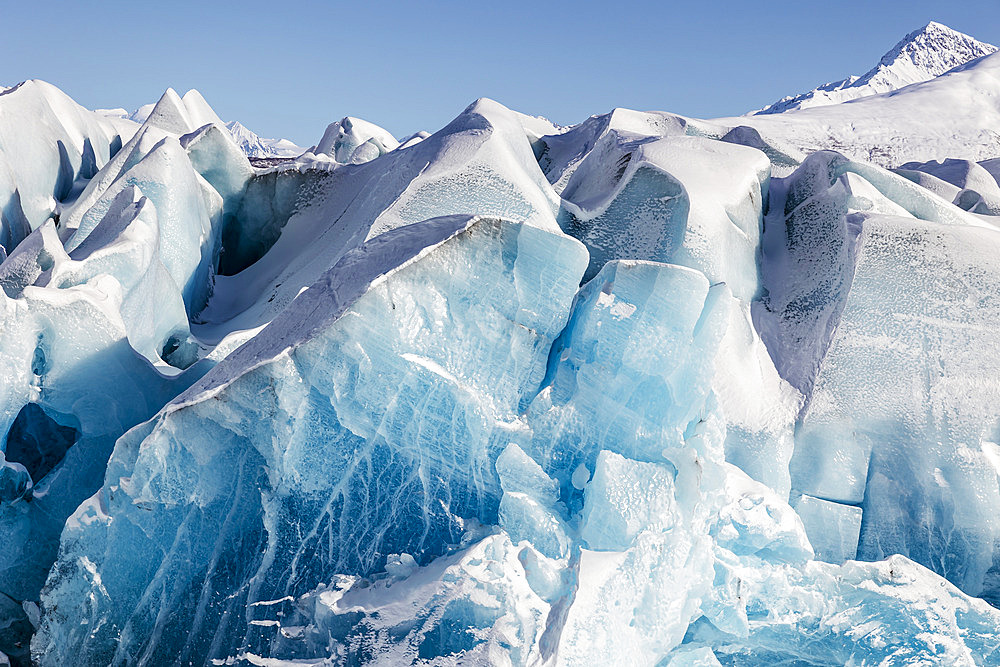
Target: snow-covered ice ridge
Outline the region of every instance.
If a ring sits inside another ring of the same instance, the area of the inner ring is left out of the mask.
[[[825,84],[805,93],[786,97],[752,114],[775,114],[797,109],[834,104],[898,89],[910,84],[926,81],[973,60],[997,52],[997,47],[977,40],[932,20],[924,27],[909,34],[884,55],[876,66],[861,76],[852,75],[842,80]]]
[[[290,158],[300,156],[305,150],[286,139],[272,139],[262,138],[238,121],[231,121],[223,125],[229,131],[237,145],[249,158]],[[125,119],[140,124],[144,123],[154,108],[156,104],[147,104],[130,113],[125,108],[105,109],[97,109],[97,113],[110,117]],[[184,96],[193,95],[201,95],[196,91],[190,91]],[[218,118],[214,117],[211,121],[223,124]]]
[[[4,435],[0,477],[0,649],[14,664],[67,665],[801,665],[1000,665],[1000,193],[1000,57],[997,53],[929,81],[847,104],[750,118],[704,120],[618,109],[564,129],[481,98],[440,131],[399,140],[359,118],[337,120],[303,156],[272,168],[256,168],[200,94],[167,91],[141,122],[85,110],[52,85],[32,80],[0,93],[0,416]]]

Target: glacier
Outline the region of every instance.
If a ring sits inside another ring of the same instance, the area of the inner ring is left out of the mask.
[[[1000,428],[994,407],[999,401],[1000,116],[995,103],[1000,54],[985,55],[926,81],[842,104],[725,120],[616,109],[566,128],[480,98],[439,131],[401,138],[350,115],[330,124],[314,146],[262,163],[198,92],[167,92],[137,113],[86,110],[52,85],[34,80],[0,91],[0,378],[0,535],[0,657],[15,665],[628,665],[1000,665]],[[942,49],[938,40],[910,40],[905,51]],[[925,123],[914,109],[947,109]],[[935,51],[913,62],[951,62]]]
[[[305,149],[286,139],[263,138],[238,121],[234,120],[224,123],[224,126],[240,149],[252,160],[257,160],[266,165],[270,161],[281,162],[288,158],[294,158],[304,153]],[[141,125],[149,118],[156,104],[151,102],[131,112],[123,108],[105,109],[96,109],[95,112],[104,117],[134,122]],[[208,106],[211,116],[205,121],[223,124]],[[198,91],[193,90],[184,95],[201,96]],[[208,103],[202,106],[203,112]]]

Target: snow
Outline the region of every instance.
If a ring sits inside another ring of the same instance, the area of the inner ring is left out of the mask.
[[[789,111],[784,113],[712,120],[701,128],[714,135],[724,134],[730,127],[751,126],[766,140],[792,146],[807,153],[825,149],[836,150],[852,158],[893,168],[912,161],[923,162],[951,157],[977,161],[996,157],[1000,152],[1000,107],[997,100],[1000,88],[1000,55],[995,53],[971,61],[935,78],[885,93],[860,98],[849,102]]]
[[[254,328],[270,320],[349,250],[392,229],[432,217],[472,212],[525,221],[540,228],[557,231],[558,196],[549,188],[537,166],[516,115],[493,101],[478,101],[438,133],[406,149],[392,151],[373,161],[345,166],[308,152],[293,165],[280,167],[250,183],[240,215],[245,222],[239,237],[223,244],[235,250],[236,257],[248,259],[215,280],[214,293],[199,318],[198,335],[213,344],[233,330]],[[299,191],[310,191],[309,202],[298,202]]]
[[[872,95],[893,91],[911,84],[929,80],[976,59],[997,52],[997,47],[980,41],[931,20],[926,26],[907,35],[880,59],[879,64],[862,76],[851,76],[844,80],[825,84],[809,92],[787,97],[754,113],[760,115],[781,113],[793,110],[840,103]]]
[[[155,103],[149,103],[141,106],[130,114],[127,115],[128,119],[139,124],[144,124],[152,112],[155,106]]]
[[[714,282],[726,282],[740,298],[749,299],[755,293],[757,282],[755,253],[770,165],[759,151],[697,137],[671,137],[634,145],[625,144],[618,149],[622,157],[601,154],[582,161],[563,189],[564,210],[560,222],[564,230],[584,241],[591,253],[591,264],[586,277],[593,277],[608,258],[622,256],[676,263],[702,270]],[[634,225],[647,233],[646,238],[620,234],[622,225]]]
[[[61,201],[73,196],[80,183],[88,179],[109,160],[120,145],[131,137],[134,130],[129,123],[106,118],[85,110],[52,85],[31,79],[5,91],[0,98],[0,208],[3,212],[0,240],[7,254],[26,236],[54,214]]]
[[[342,164],[366,162],[397,148],[400,144],[390,133],[374,124],[357,118],[347,117],[329,125],[317,146],[312,149],[313,154],[330,156],[337,162]]]
[[[130,120],[124,110],[85,111],[47,83],[29,81],[0,95],[0,168],[5,250],[0,268],[0,541],[0,653],[39,664],[482,664],[809,665],[950,664],[983,667],[1000,662],[1000,449],[997,417],[1000,220],[997,136],[998,55],[988,55],[926,81],[844,103],[734,119],[702,120],[619,108],[566,128],[480,98],[438,132],[397,140],[377,125],[349,116],[331,124],[317,145],[268,168],[255,167],[246,154],[268,145],[237,123],[224,124],[199,93],[171,91]],[[863,85],[894,85],[948,64],[952,33],[933,25],[907,38]]]
[[[272,139],[262,138],[238,121],[222,122],[198,90],[191,89],[181,99],[189,121],[193,124],[195,129],[209,123],[224,124],[234,140],[247,157],[257,158],[296,157],[306,151],[287,139]],[[95,113],[109,118],[129,120],[140,125],[144,124],[152,114],[156,105],[153,103],[142,106],[130,113],[125,108],[105,109],[96,109]]]
[[[238,145],[248,157],[264,158],[275,157],[296,157],[304,153],[304,149],[285,139],[268,139],[262,138],[247,128],[238,121],[230,121],[225,125]]]

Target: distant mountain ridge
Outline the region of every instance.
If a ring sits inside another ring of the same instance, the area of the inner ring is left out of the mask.
[[[249,158],[280,158],[295,157],[302,154],[306,150],[287,139],[275,139],[263,138],[258,135],[238,121],[230,121],[224,123],[236,143]],[[126,119],[140,124],[144,123],[153,111],[156,104],[151,103],[142,106],[131,112],[123,108],[109,109],[97,109],[97,113],[109,117]],[[211,120],[221,122],[213,112]],[[192,93],[197,91],[189,91],[185,98]]]
[[[238,121],[230,121],[224,124],[238,145],[248,157],[257,158],[296,157],[304,152],[303,148],[286,139],[274,139],[262,138]]]
[[[825,84],[805,93],[787,97],[748,115],[761,115],[776,114],[794,110],[840,103],[867,96],[889,92],[911,84],[926,81],[976,59],[997,52],[997,47],[933,21],[922,28],[910,33],[885,54],[877,65],[862,76],[851,76],[843,80]]]

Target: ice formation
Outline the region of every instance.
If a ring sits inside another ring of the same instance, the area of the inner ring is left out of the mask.
[[[306,150],[286,139],[273,139],[261,137],[238,121],[230,121],[224,124],[235,142],[249,159],[262,159],[293,158],[302,154]],[[96,113],[107,118],[122,119],[142,125],[147,120],[153,111],[155,104],[147,104],[130,113],[125,108],[105,109],[96,109]],[[205,117],[200,117],[199,126],[205,123],[221,123],[218,118],[198,91],[192,89],[183,98],[198,101],[191,101],[201,109],[201,113],[210,113]]]
[[[588,664],[689,665],[1000,665],[1000,427],[997,422],[1000,218],[999,150],[970,136],[1000,132],[1000,121],[967,127],[969,108],[952,104],[959,93],[981,105],[996,89],[997,54],[925,83],[847,105],[726,121],[618,109],[567,128],[478,99],[441,130],[397,140],[379,126],[349,117],[332,124],[316,145],[286,163],[259,168],[199,94],[168,92],[139,115],[86,111],[50,85],[32,80],[0,93],[0,203],[2,211],[0,414],[5,421],[0,474],[0,652],[16,665]],[[949,112],[934,120],[886,130],[921,102]],[[847,147],[828,131],[835,115],[856,129]],[[874,165],[861,147],[876,139],[884,151]]]

